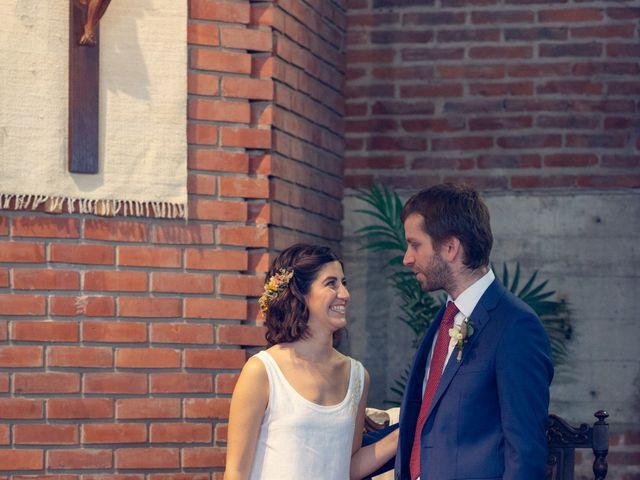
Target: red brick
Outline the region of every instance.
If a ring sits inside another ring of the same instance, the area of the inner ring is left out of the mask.
[[[9,287],[9,269],[7,268],[0,268],[0,288],[5,288]]]
[[[221,127],[221,145],[225,147],[240,147],[252,149],[267,149],[271,147],[271,133],[270,129],[245,128],[227,127]]]
[[[200,73],[188,72],[188,93],[191,94],[211,96],[215,96],[219,95],[219,82],[220,78],[219,76],[205,73]]]
[[[43,401],[39,400],[22,398],[0,398],[0,419],[43,419]]]
[[[169,318],[180,317],[182,313],[182,300],[178,298],[148,297],[120,297],[118,301],[119,307],[119,315],[123,317],[156,318]]]
[[[9,445],[10,441],[10,429],[9,425],[0,425],[0,445]]]
[[[62,243],[56,244],[49,244],[49,261],[55,263],[87,264],[112,265],[115,263],[115,250],[113,246],[97,245],[75,244]]]
[[[496,169],[519,168],[540,168],[542,163],[539,155],[484,155],[477,158],[478,168],[485,169]]]
[[[156,423],[150,425],[150,442],[155,443],[211,443],[212,439],[212,424],[208,423]]]
[[[48,419],[72,419],[113,418],[113,400],[100,398],[51,398],[47,400],[47,409],[46,414]]]
[[[114,220],[108,220],[86,219],[84,226],[84,239],[123,242],[142,242],[147,241],[148,235],[148,229],[147,224],[141,222]]]
[[[213,344],[213,326],[209,324],[166,323],[151,323],[151,342],[156,343],[169,343],[192,344]],[[185,351],[185,363],[187,353]]]
[[[193,149],[189,149],[188,164],[190,169],[198,170],[215,171],[237,173],[249,173],[249,159],[247,153],[227,152],[217,150]]]
[[[7,236],[8,234],[8,226],[9,222],[7,218],[8,217],[0,216],[0,235],[3,236]]]
[[[174,448],[124,448],[115,450],[115,458],[116,468],[121,469],[145,469],[168,468],[178,468],[180,465],[179,450]]]
[[[602,53],[603,48],[601,44],[593,42],[589,43],[566,43],[544,44],[540,44],[538,48],[539,50],[538,56],[541,58],[546,57],[600,57]]]
[[[249,255],[249,268],[242,270],[248,270],[262,273],[264,275],[269,269],[272,259],[269,254],[265,253],[251,252]]]
[[[252,77],[259,78],[272,79],[274,75],[274,58],[270,55],[267,56],[265,55],[260,56],[255,54],[252,57],[252,71],[251,73]]]
[[[113,355],[111,347],[60,346],[47,346],[47,366],[52,367],[71,367],[94,368],[108,368],[113,366]]]
[[[90,342],[124,343],[127,342],[138,343],[147,341],[146,324],[139,322],[113,322],[91,321],[84,321],[82,331],[82,340]]]
[[[157,473],[155,474],[149,474],[148,477],[149,480],[209,480],[209,473],[190,473],[186,474],[176,473]],[[219,478],[215,472],[211,480],[223,480],[221,475]]]
[[[579,187],[598,188],[636,188],[640,187],[640,175],[591,175],[589,176],[585,175],[577,177],[577,184]]]
[[[205,125],[189,123],[187,127],[187,140],[189,144],[206,145],[216,145],[218,142],[218,127],[209,125]]]
[[[246,311],[247,303],[243,300],[222,299],[212,298],[185,298],[185,318],[227,319],[244,320],[246,316]]]
[[[142,443],[147,441],[146,425],[139,423],[119,423],[115,424],[105,423],[99,423],[97,424],[88,424],[82,425],[82,444],[89,444],[132,443]]]
[[[561,146],[562,140],[561,136],[549,134],[550,135],[527,135],[504,137],[498,137],[496,140],[497,145],[503,148],[512,149],[518,149],[525,148],[523,149],[540,148],[557,148]]]
[[[228,418],[230,402],[230,399],[224,398],[192,398],[190,399],[184,399],[184,417],[192,419],[213,419]]]
[[[239,226],[232,226],[222,225],[218,227],[219,243],[227,245],[234,245],[252,247],[268,247],[269,245],[268,229],[263,227]]]
[[[75,218],[52,218],[39,216],[37,217],[17,217],[13,219],[12,233],[14,237],[39,237],[62,238],[79,238],[79,221]]]
[[[274,96],[274,86],[272,80],[248,78],[236,77],[224,77],[222,84],[222,92],[225,97],[253,99],[254,100],[273,100]]]
[[[4,393],[8,393],[9,391],[9,374],[7,373],[0,373],[0,392]]]
[[[190,194],[209,195],[215,195],[217,192],[217,177],[212,175],[202,174],[189,174],[187,182],[188,184],[188,190]]]
[[[232,295],[255,296],[261,295],[264,284],[264,280],[262,276],[251,276],[229,275],[219,275],[219,293]]]
[[[254,52],[271,52],[273,46],[272,33],[270,30],[260,30],[248,28],[230,27],[220,27],[220,45],[226,48],[242,49]]]
[[[253,7],[246,3],[215,0],[192,0],[190,4],[191,8],[190,12],[192,18],[207,20],[213,20],[230,23],[237,23],[248,24],[250,20],[250,12]]]
[[[117,247],[118,253],[118,265],[126,266],[147,267],[165,267],[169,268],[181,266],[181,250],[177,248],[163,247],[139,246],[127,246],[121,245]]]
[[[516,23],[520,22],[525,23],[534,23],[534,13],[528,10],[508,10],[506,11],[471,11],[471,19],[472,23],[484,24],[486,23],[495,24]]]
[[[63,342],[77,342],[79,338],[77,322],[47,321],[31,321],[22,320],[11,322],[11,340],[26,341]]]
[[[568,175],[559,175],[543,177],[537,176],[530,176],[524,175],[522,176],[513,176],[511,179],[511,188],[516,189],[543,188],[568,188],[575,187],[576,181],[575,177]]]
[[[581,167],[595,165],[598,163],[598,158],[596,155],[584,154],[557,154],[546,155],[544,158],[544,165],[550,167]]]
[[[219,46],[219,31],[216,25],[202,23],[188,22],[187,40],[189,44],[215,46]]]
[[[633,43],[626,44],[609,44],[606,51],[608,56],[613,57],[639,57],[640,55],[638,51],[637,44]]]
[[[21,449],[12,449],[10,450],[0,450],[0,470],[41,470],[44,468],[43,455],[43,450]]]
[[[225,442],[227,441],[228,429],[228,425],[219,423],[216,425],[215,434],[215,441],[218,442]]]
[[[236,374],[217,374],[215,381],[215,389],[216,393],[223,394],[232,394],[238,379],[240,375]]]
[[[150,374],[150,393],[209,393],[213,392],[212,374],[196,374],[174,373],[160,373],[156,374]]]
[[[191,99],[188,105],[188,117],[197,120],[218,121],[240,123],[249,123],[251,116],[251,109],[249,103],[245,101],[230,101],[199,99]]]
[[[41,263],[45,262],[45,249],[43,243],[20,242],[8,241],[0,241],[0,262],[15,263]]]
[[[247,270],[248,258],[246,250],[216,249],[200,249],[190,248],[185,250],[185,258],[186,268],[204,270]]]
[[[152,233],[152,242],[157,243],[186,244],[213,244],[213,226],[209,224],[174,225],[166,225],[154,225]]]
[[[90,296],[82,295],[84,296],[49,296],[49,314],[59,316],[68,316],[111,317],[115,315],[115,301],[113,297]]]
[[[47,467],[54,470],[63,469],[73,470],[78,469],[104,469],[112,467],[112,451],[105,449],[75,449],[71,450],[51,450],[47,451]]]
[[[483,60],[490,59],[527,59],[533,57],[533,47],[527,46],[504,46],[506,47],[499,46],[495,47],[470,47],[468,54],[471,59],[479,59]]]
[[[53,393],[59,394],[70,393],[80,393],[80,374],[75,373],[49,372],[47,373],[17,373],[13,375],[13,392],[19,394],[30,394]]]
[[[223,201],[199,198],[193,198],[189,200],[189,218],[195,220],[209,220],[225,222],[247,222],[247,203],[241,202]]]
[[[90,291],[112,291],[135,292],[142,292],[147,291],[148,287],[147,273],[139,271],[89,271],[85,272],[84,285],[84,289]]]
[[[190,53],[190,64],[191,68],[200,70],[247,74],[251,73],[251,54],[230,52],[194,47]]]
[[[576,22],[584,22],[603,21],[603,11],[600,9],[578,8],[572,9],[551,9],[538,12],[538,17],[540,22],[559,22],[563,23]]]
[[[116,405],[116,415],[117,419],[150,419],[155,418],[160,419],[179,418],[181,415],[180,399],[174,398],[142,398],[138,399],[118,399]]]
[[[66,270],[42,269],[14,269],[13,274],[13,287],[18,290],[78,290],[80,287],[80,277],[79,272]]]
[[[227,176],[220,178],[220,194],[223,196],[232,197],[255,198],[269,198],[269,183],[267,179],[263,178],[247,178]]]
[[[493,147],[493,137],[449,137],[447,138],[435,138],[431,140],[432,151],[457,150],[484,150]]]
[[[589,148],[621,148],[626,145],[627,139],[625,135],[589,135],[567,134],[565,142],[566,146],[570,147]]]
[[[185,368],[216,369],[241,369],[246,360],[246,354],[244,350],[238,349],[186,349],[184,355],[184,364]]]
[[[41,445],[52,444],[50,445],[71,444],[77,444],[79,440],[78,429],[78,425],[48,425],[26,424],[16,424],[13,428],[14,443],[17,445],[22,444]]]
[[[147,375],[134,373],[85,373],[83,377],[83,392],[93,394],[97,393],[108,394],[143,394],[147,393]]]
[[[263,346],[266,344],[265,333],[265,329],[262,327],[244,326],[223,325],[218,326],[218,343],[223,344],[259,346]]]
[[[116,368],[142,368],[146,369],[161,368],[179,368],[181,365],[181,355],[180,350],[161,348],[119,348],[116,350],[115,363]]]
[[[225,450],[221,448],[209,447],[195,447],[182,449],[183,454],[182,459],[182,464],[184,468],[208,468],[223,467],[225,463]]]
[[[214,289],[212,274],[182,273],[154,272],[151,276],[152,291],[166,293],[213,293]]]
[[[43,366],[43,348],[40,346],[0,346],[0,367],[5,368],[18,368],[39,367]]]

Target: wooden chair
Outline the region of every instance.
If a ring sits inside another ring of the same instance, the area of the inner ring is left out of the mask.
[[[608,470],[607,458],[608,450],[608,424],[606,419],[609,415],[606,411],[600,410],[593,415],[599,419],[593,425],[583,424],[576,428],[570,425],[563,419],[553,414],[549,415],[546,428],[549,451],[545,480],[573,480],[575,465],[575,448],[591,448],[594,454],[593,471],[595,480],[604,480]]]

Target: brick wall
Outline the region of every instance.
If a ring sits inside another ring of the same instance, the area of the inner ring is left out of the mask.
[[[395,187],[412,188],[445,180],[463,180],[484,189],[606,189],[640,187],[640,46],[638,28],[640,9],[636,2],[573,0],[352,0],[349,4],[346,102],[347,134],[346,182],[349,187],[367,186],[374,179]]]
[[[405,192],[443,181],[465,181],[484,191],[508,196],[561,195],[579,191],[595,195],[633,195],[630,189],[640,187],[640,6],[637,1],[581,0],[349,0],[347,22],[346,138],[345,178],[347,219],[351,219],[352,190],[377,182]],[[609,479],[640,480],[639,425],[624,418],[613,418]],[[589,478],[591,458],[581,454],[578,478]],[[343,248],[357,253],[353,233],[345,226],[346,239]],[[611,255],[613,265],[636,257],[623,253]],[[578,292],[565,292],[571,301],[590,302]],[[376,297],[382,293],[368,291],[352,291],[353,296]],[[609,246],[625,251],[612,231]],[[367,271],[358,253],[353,254],[359,269]],[[599,283],[599,278],[583,278],[584,283]],[[362,349],[375,351],[375,340]]]
[[[123,478],[129,480],[222,479],[229,400],[237,375],[246,358],[246,348],[264,345],[256,303],[271,254],[295,238],[335,244],[340,240],[343,112],[342,99],[344,8],[338,3],[296,0],[273,2],[190,0],[189,40],[188,114],[189,222],[138,218],[112,218],[0,209],[0,479],[53,477],[65,480]]]

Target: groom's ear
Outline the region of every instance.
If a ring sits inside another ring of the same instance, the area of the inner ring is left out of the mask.
[[[441,254],[444,258],[450,262],[453,262],[458,256],[463,255],[462,245],[459,239],[455,236],[451,236],[444,240],[441,244]]]

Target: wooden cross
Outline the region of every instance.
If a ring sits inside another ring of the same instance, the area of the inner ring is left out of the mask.
[[[97,173],[99,169],[99,33],[98,22],[104,14],[111,0],[70,0],[69,77],[69,117],[68,168],[71,173]]]

